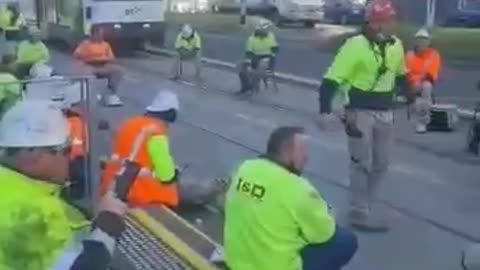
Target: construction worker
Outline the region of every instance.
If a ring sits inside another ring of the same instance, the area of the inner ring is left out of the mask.
[[[7,4],[6,9],[0,9],[0,28],[3,29],[4,34],[7,41],[10,41],[8,45],[10,47],[15,47],[16,42],[22,40],[24,31],[25,31],[27,24],[25,19],[23,15],[20,11],[18,2],[11,2]]]
[[[409,85],[407,95],[409,102],[414,103],[416,123],[416,133],[425,133],[427,130],[426,126],[430,121],[430,109],[433,101],[432,94],[433,87],[438,79],[441,62],[440,54],[437,50],[431,47],[431,36],[427,29],[421,28],[415,35],[415,46],[413,50],[408,51],[405,58],[407,70],[407,78]]]
[[[66,181],[68,174],[68,129],[65,119],[60,110],[49,101],[31,100],[23,100],[15,105],[5,114],[0,123],[0,146],[2,150],[0,161],[0,176],[2,183],[0,206],[0,269],[48,270],[83,269],[107,269],[114,250],[115,240],[119,237],[125,226],[123,216],[126,210],[126,205],[110,194],[103,197],[98,205],[95,220],[91,223],[75,209],[60,198],[59,194]]]
[[[173,75],[172,79],[177,80],[181,77],[182,69],[182,62],[184,61],[193,60],[195,65],[195,79],[200,82],[201,78],[201,49],[202,49],[200,36],[197,31],[192,28],[189,24],[185,24],[182,28],[181,32],[177,36],[175,43],[176,55],[174,64],[172,70]]]
[[[21,94],[21,85],[19,81],[12,72],[12,65],[15,59],[10,55],[3,55],[2,60],[0,64],[0,117],[5,112],[20,98]]]
[[[276,54],[278,53],[279,47],[274,33],[271,31],[272,23],[265,19],[260,19],[258,23],[256,24],[254,33],[248,37],[246,48],[246,59],[242,64],[240,68],[239,79],[240,77],[241,89],[235,94],[240,95],[248,93],[252,91],[254,87],[248,72],[249,68],[257,69],[260,60],[267,58],[269,61],[268,68],[269,72],[273,72],[275,64]]]
[[[177,187],[178,173],[169,149],[168,134],[169,125],[175,122],[179,108],[179,102],[177,96],[172,92],[165,90],[158,92],[151,105],[146,108],[146,113],[142,115],[133,116],[120,123],[113,138],[112,155],[110,159],[105,165],[101,178],[100,189],[99,187],[100,194],[105,194],[108,190],[115,175],[119,170],[123,163],[129,156],[133,158],[133,162],[137,163],[141,168],[140,172],[137,178],[134,182],[127,197],[129,204],[133,206],[144,206],[154,204],[160,204],[172,207],[177,206],[179,199]]]
[[[29,32],[29,39],[20,42],[17,49],[17,55],[16,59],[17,67],[17,73],[20,78],[25,78],[29,73],[32,66],[36,64],[43,63],[47,63],[50,59],[49,51],[47,47],[41,40],[41,32],[37,29],[31,29]]]
[[[351,232],[336,225],[334,217],[330,214],[328,204],[306,178],[302,177],[302,171],[306,162],[306,139],[303,128],[295,127],[280,127],[273,132],[269,138],[265,155],[243,162],[233,176],[226,198],[225,211],[224,240],[226,264],[230,270],[262,269],[267,270],[308,270],[325,269],[338,270],[348,263],[355,253],[358,245],[356,236]]]
[[[341,90],[347,90],[349,102],[345,109],[345,127],[348,138],[348,142],[350,157],[350,210],[348,214],[348,220],[354,227],[374,232],[383,232],[389,229],[385,216],[380,213],[374,204],[379,186],[383,181],[390,163],[393,140],[393,111],[396,82],[405,88],[405,66],[403,45],[399,39],[389,33],[389,26],[392,21],[395,11],[389,0],[371,0],[366,7],[366,20],[361,33],[348,39],[338,52],[323,78],[320,90],[320,108],[319,123],[320,127],[327,127],[336,117],[331,112],[331,102],[334,96]]]
[[[108,80],[108,88],[111,93],[104,95],[103,100],[106,106],[122,106],[123,103],[117,94],[120,83],[123,77],[123,72],[121,68],[113,64],[115,57],[109,43],[104,40],[104,35],[103,30],[99,27],[92,27],[90,37],[80,43],[74,52],[74,57],[90,67],[93,73],[97,78],[106,79]]]

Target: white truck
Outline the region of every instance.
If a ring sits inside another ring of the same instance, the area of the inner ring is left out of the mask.
[[[114,48],[122,48],[135,49],[142,45],[146,41],[152,41],[162,44],[164,40],[166,24],[165,24],[166,0],[22,0],[18,2],[27,19],[35,20],[48,39],[59,40],[63,41],[73,46],[88,33],[93,26],[101,26],[105,32],[107,40],[109,40]]]
[[[320,22],[324,20],[324,9],[326,0],[232,0],[221,0],[215,3],[213,9],[220,12],[237,12],[242,7],[242,1],[246,1],[245,4],[247,8],[247,13],[253,15],[260,15],[270,19],[279,26],[285,23],[290,23],[301,22],[307,27],[313,27],[315,23]]]

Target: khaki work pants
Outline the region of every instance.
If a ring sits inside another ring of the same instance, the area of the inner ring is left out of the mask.
[[[189,61],[193,62],[195,70],[195,79],[200,81],[201,77],[201,54],[200,52],[192,53],[184,53],[178,52],[175,56],[174,63],[172,69],[172,74],[174,77],[178,77],[182,76],[183,72],[183,63]]]
[[[368,212],[371,208],[371,204],[375,199],[380,185],[383,181],[390,163],[393,143],[393,111],[352,110],[346,112],[346,129],[348,137],[348,143],[351,160],[350,165],[350,190],[351,194],[350,201],[352,210],[356,210]]]
[[[415,100],[414,107],[415,120],[420,124],[425,125],[429,124],[430,120],[430,111],[432,104],[432,94],[433,86],[430,81],[424,81],[420,83],[412,86],[413,90],[420,96]]]
[[[108,88],[111,92],[111,94],[117,94],[118,89],[123,78],[123,74],[124,74],[123,70],[118,66],[113,64],[104,64],[106,65],[98,66],[91,66],[92,68],[92,73],[99,79],[107,79],[108,84]]]

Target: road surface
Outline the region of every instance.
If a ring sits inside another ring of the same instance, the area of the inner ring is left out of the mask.
[[[331,62],[333,57],[332,53],[320,51],[314,44],[316,34],[314,29],[282,29],[278,34],[278,39],[280,46],[280,51],[278,55],[277,67],[277,71],[313,79],[319,80],[328,67]],[[476,89],[479,71],[474,69],[460,69],[450,66],[444,65],[441,72],[441,76],[435,90],[435,94],[439,102],[458,104],[462,107],[471,109],[478,100],[480,100],[480,94]],[[230,33],[201,33],[203,44],[203,56],[209,58],[216,59],[228,62],[237,63],[244,57],[244,51],[246,38],[245,34],[235,32]],[[170,26],[167,32],[167,47],[172,48],[173,42],[178,30],[176,26]],[[344,31],[341,28],[337,31]]]
[[[308,137],[309,159],[305,174],[339,213],[345,208],[348,194],[348,157],[345,144],[345,137],[342,131],[318,132],[310,113],[316,111],[314,93],[288,85],[280,85],[281,91],[278,95],[265,94],[250,102],[233,98],[230,94],[231,87],[236,81],[235,75],[225,71],[206,68],[204,74],[208,89],[204,90],[167,80],[172,59],[141,55],[134,59],[122,59],[118,62],[125,68],[126,77],[119,93],[127,104],[121,108],[96,108],[95,117],[108,119],[114,125],[126,116],[142,112],[159,89],[171,89],[179,95],[181,102],[181,112],[178,122],[171,127],[170,140],[173,153],[178,164],[193,164],[188,173],[193,175],[199,180],[215,177],[225,176],[245,159],[257,156],[265,151],[266,140],[274,128],[280,125],[300,125],[306,128]],[[381,269],[398,270],[413,269],[452,270],[459,269],[460,251],[471,242],[480,240],[480,210],[478,206],[480,195],[477,163],[467,163],[434,154],[400,143],[395,147],[394,160],[388,181],[382,189],[379,203],[389,214],[392,224],[392,231],[386,234],[358,234],[360,241],[360,250],[348,270],[360,270]],[[208,211],[190,213],[188,217],[192,219],[203,219],[202,229],[221,242],[222,238],[222,216]],[[53,63],[63,72],[71,70],[71,60],[63,54],[52,52]],[[98,134],[93,141],[96,153],[107,153],[109,138]],[[104,82],[95,82],[94,89],[105,87]],[[413,136],[406,133],[398,133],[403,137]],[[437,145],[443,144],[439,138]]]

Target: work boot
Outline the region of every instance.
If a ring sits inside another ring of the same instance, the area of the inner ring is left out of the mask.
[[[416,133],[423,134],[427,132],[427,128],[425,124],[419,123],[418,124],[417,122],[416,127],[415,129]]]
[[[180,76],[179,75],[175,75],[171,77],[170,76],[170,80],[174,81],[178,81],[180,78]]]
[[[123,104],[123,103],[118,95],[114,94],[111,94],[104,96],[104,100],[105,106],[110,107],[122,106]]]
[[[364,211],[355,209],[350,211],[348,214],[348,221],[352,227],[362,231],[369,232],[379,233],[384,232],[388,232],[389,228],[387,221],[384,217],[373,214],[371,211]]]

